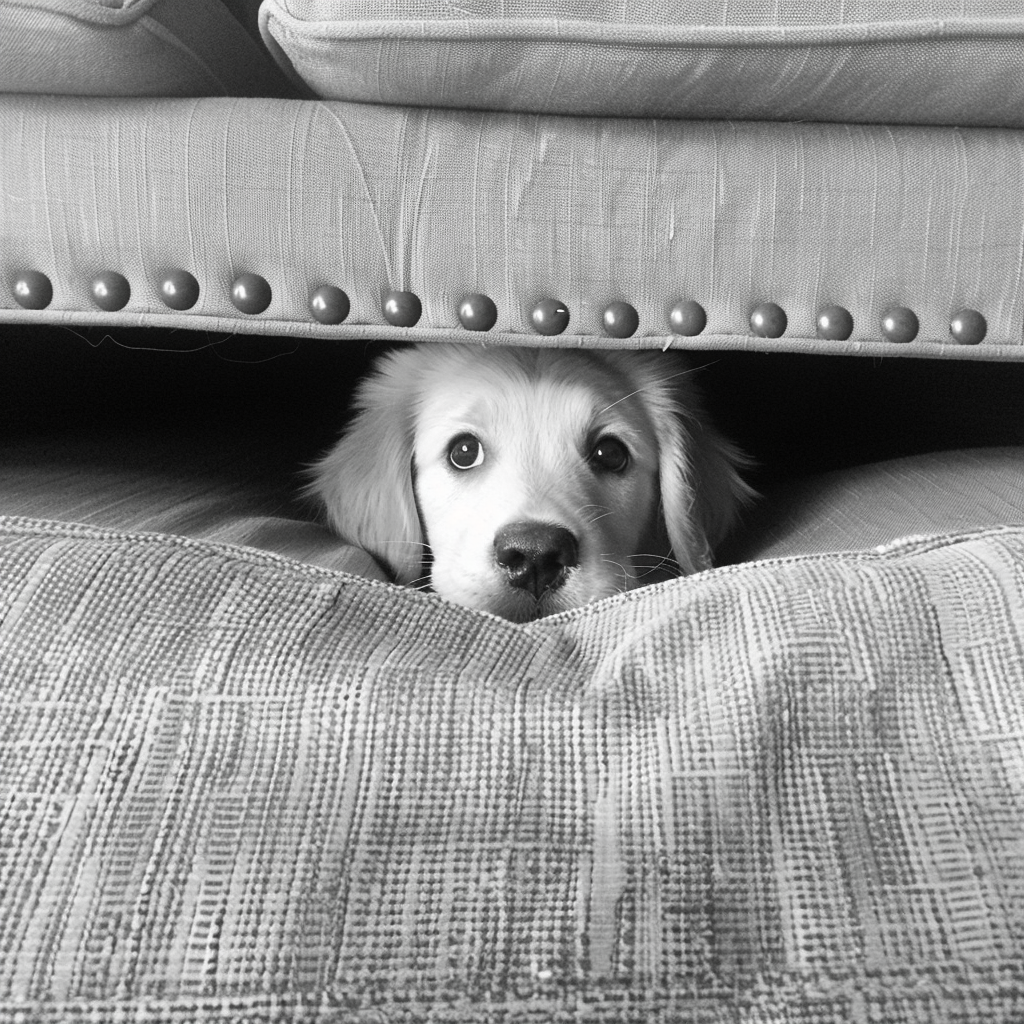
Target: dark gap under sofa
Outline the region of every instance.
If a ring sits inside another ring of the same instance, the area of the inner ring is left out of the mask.
[[[0,1021],[491,1021],[1010,1022],[1024,1019],[1024,366],[1024,23],[992,3],[888,9],[871,22],[845,5],[618,5],[545,0],[517,13],[495,5],[215,0],[0,0]],[[709,571],[518,626],[389,583],[370,556],[333,538],[299,495],[303,468],[337,436],[358,375],[390,344],[457,342],[689,349],[716,421],[753,457],[752,481],[762,493]],[[486,333],[468,330],[457,311],[467,293],[490,296],[498,318]],[[556,297],[572,314],[562,334],[538,334],[533,309]],[[614,301],[636,308],[636,331],[610,337],[602,313]],[[673,330],[672,309],[699,301],[707,322],[693,334]],[[392,291],[417,295],[419,316],[392,323],[384,304]],[[344,289],[351,306],[343,319],[310,301],[320,288]]]

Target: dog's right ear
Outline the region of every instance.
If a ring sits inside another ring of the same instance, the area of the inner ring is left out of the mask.
[[[332,528],[344,539],[368,551],[390,570],[397,582],[408,584],[420,581],[424,573],[425,544],[415,500],[412,467],[416,384],[401,372],[401,362],[392,356],[385,358],[374,373],[360,385],[355,397],[356,415],[338,443],[310,469],[312,480],[304,492],[322,503]]]

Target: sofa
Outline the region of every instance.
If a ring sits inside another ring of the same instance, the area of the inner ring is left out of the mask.
[[[536,0],[510,5],[467,0],[0,0],[0,1021],[574,1022],[1020,1022],[1024,1004],[1024,18],[1000,0],[864,3]],[[518,625],[392,583],[370,556],[333,536],[300,494],[304,470],[338,434],[358,375],[387,346],[445,340],[473,344],[685,349],[718,424],[751,455],[759,498],[707,571]]]

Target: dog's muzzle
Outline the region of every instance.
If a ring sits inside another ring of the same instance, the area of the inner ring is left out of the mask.
[[[562,586],[570,569],[579,565],[578,544],[575,535],[565,527],[541,522],[524,521],[509,524],[501,529],[495,537],[494,548],[496,562],[505,573],[511,586],[531,592],[538,601],[545,592],[556,590]]]

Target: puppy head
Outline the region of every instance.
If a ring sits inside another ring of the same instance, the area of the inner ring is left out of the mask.
[[[431,345],[391,353],[357,393],[357,416],[341,441],[315,468],[311,491],[323,501],[335,530],[379,557],[402,583],[429,582],[442,597],[521,621],[580,605],[609,594],[709,566],[712,548],[728,529],[746,490],[732,466],[737,456],[706,423],[695,393],[677,358],[652,353]]]

